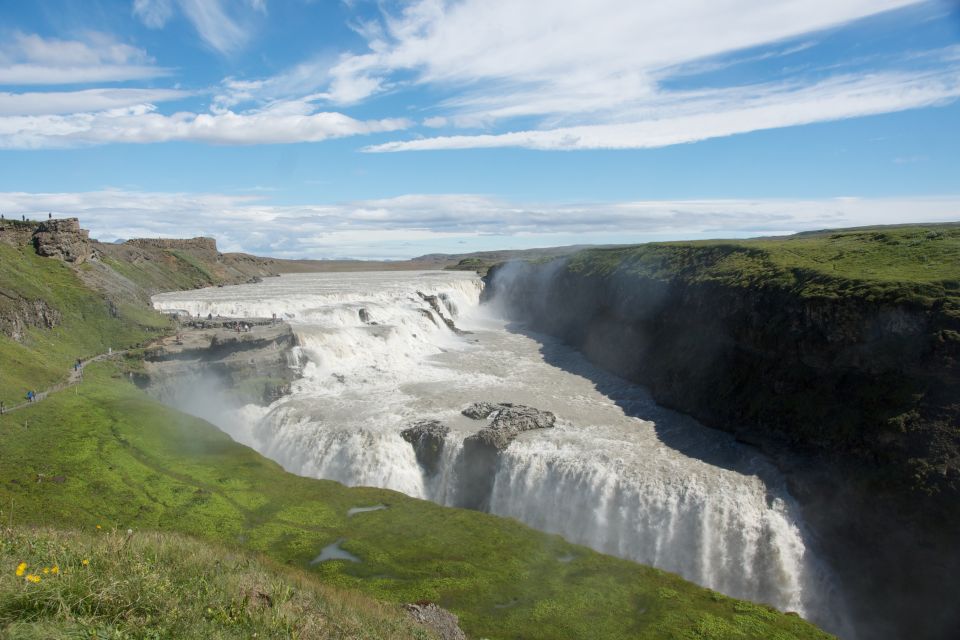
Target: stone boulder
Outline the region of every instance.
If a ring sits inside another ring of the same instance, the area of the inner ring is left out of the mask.
[[[33,235],[33,242],[37,254],[44,257],[51,257],[67,262],[79,264],[83,263],[93,255],[93,248],[89,239],[89,232],[80,228],[79,220],[75,218],[51,220],[40,223]]]
[[[455,500],[455,506],[484,511],[489,510],[489,502],[501,454],[521,432],[553,427],[557,418],[553,413],[522,405],[500,403],[476,402],[463,409],[462,414],[476,420],[489,420],[489,424],[463,441],[463,446],[455,464],[458,484]]]
[[[407,613],[415,622],[433,631],[440,640],[467,640],[467,637],[459,626],[459,621],[457,616],[433,603],[427,602],[420,602],[403,605]]]
[[[504,450],[520,433],[531,430],[551,428],[555,425],[556,417],[552,412],[544,411],[531,407],[506,403],[495,404],[484,402],[478,402],[470,405],[462,411],[462,414],[473,419],[490,419],[490,424],[467,440],[474,439],[479,443],[500,451]]]
[[[458,335],[463,335],[467,333],[460,330],[455,324],[453,320],[445,316],[441,309],[441,298],[434,295],[428,295],[418,290],[417,294],[423,301],[427,302],[436,314],[446,325],[449,329]],[[450,307],[446,306],[449,314],[450,312]],[[430,314],[432,319],[432,314]]]
[[[402,438],[413,445],[417,460],[428,474],[433,475],[437,473],[445,441],[450,430],[447,426],[436,420],[422,420],[413,423],[399,433]]]
[[[488,418],[492,414],[499,409],[500,405],[487,402],[477,402],[471,404],[461,411],[462,415],[475,420],[480,420]]]

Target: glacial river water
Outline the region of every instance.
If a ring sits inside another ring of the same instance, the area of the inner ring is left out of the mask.
[[[656,406],[645,390],[590,366],[577,352],[548,337],[529,333],[500,319],[495,303],[479,305],[482,283],[473,273],[432,271],[284,275],[256,284],[163,294],[153,298],[157,308],[234,317],[269,317],[274,313],[288,321],[296,332],[305,366],[291,393],[268,406],[204,415],[237,440],[248,445],[297,474],[340,481],[345,484],[385,487],[444,504],[456,504],[458,480],[456,463],[462,439],[483,425],[460,415],[460,409],[474,401],[515,402],[554,412],[559,417],[555,429],[525,432],[501,455],[488,501],[490,511],[601,551],[665,569],[719,591],[793,611],[848,637],[842,604],[826,566],[820,561],[796,505],[772,464],[753,448],[740,445],[727,434],[705,428],[689,418]],[[437,474],[429,475],[419,466],[412,447],[398,433],[411,421],[436,418],[452,428]],[[453,332],[421,294],[437,296],[441,313],[467,334]]]

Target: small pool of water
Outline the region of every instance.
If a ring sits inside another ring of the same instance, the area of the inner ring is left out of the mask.
[[[387,506],[382,504],[377,505],[368,507],[355,507],[348,510],[347,515],[349,517],[359,513],[371,512],[373,511],[384,510],[388,508]]]
[[[315,565],[327,561],[338,560],[342,560],[360,563],[362,559],[339,547],[346,539],[340,538],[333,543],[323,548],[318,556],[311,561],[310,565]]]

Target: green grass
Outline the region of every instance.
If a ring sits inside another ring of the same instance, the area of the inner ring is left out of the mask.
[[[102,260],[106,265],[135,285],[146,291],[191,289],[216,284],[216,280],[212,277],[207,269],[201,267],[198,261],[192,257],[186,258],[187,254],[182,252],[177,255],[168,251],[157,259],[137,264],[107,256]]]
[[[60,261],[38,257],[29,247],[16,248],[0,243],[0,314],[11,313],[17,299],[41,300],[61,314],[60,324],[51,330],[35,328],[28,330],[25,339],[19,343],[0,335],[0,397],[8,406],[20,401],[28,389],[41,390],[66,378],[73,362],[79,357],[86,357],[105,352],[110,348],[119,349],[147,340],[169,330],[169,320],[152,310],[134,303],[122,303],[114,306],[114,314],[106,297],[86,288],[71,268]]]
[[[363,638],[389,640],[396,638],[427,640],[435,636],[411,622],[399,608],[321,584],[315,577],[248,553],[242,553],[175,534],[95,530],[84,532],[17,527],[0,530],[0,635],[11,640],[70,638],[139,638],[304,639]],[[15,575],[20,564],[27,564],[22,576]]]
[[[344,537],[343,548],[363,559],[363,563],[327,562],[312,571],[326,583],[392,602],[431,600],[456,612],[469,634],[492,638],[829,638],[796,617],[721,596],[667,573],[596,553],[512,521],[472,511],[445,508],[386,490],[344,487],[336,483],[294,476],[205,423],[157,404],[119,376],[107,363],[91,366],[79,390],[63,392],[23,412],[0,417],[0,521],[36,526],[68,526],[90,531],[98,524],[108,530],[175,531],[233,547],[265,553],[279,562],[305,568],[324,546]],[[389,509],[346,517],[348,508],[383,503]],[[557,560],[569,553],[577,557],[570,563]],[[700,629],[722,629],[705,637]]]
[[[904,301],[926,305],[945,299],[951,310],[960,314],[960,225],[934,225],[928,226],[886,227],[746,240],[654,243],[636,246],[582,251],[571,259],[570,270],[591,275],[605,275],[614,271],[662,279],[678,278],[750,287],[786,287],[800,295],[836,298],[854,296],[872,300],[895,302]]]

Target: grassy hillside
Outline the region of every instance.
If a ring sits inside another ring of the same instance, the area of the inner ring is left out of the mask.
[[[37,301],[56,312],[59,319],[54,328],[29,327],[21,342],[0,335],[0,399],[10,406],[21,400],[29,389],[41,390],[65,378],[73,362],[77,359],[142,342],[169,330],[169,320],[146,307],[144,302],[134,299],[111,301],[106,295],[86,288],[75,270],[62,262],[37,256],[30,246],[14,247],[0,243],[0,316],[16,314],[22,301],[33,304]],[[81,265],[80,269],[86,270],[88,265]]]
[[[530,529],[514,521],[465,510],[448,509],[388,491],[296,477],[202,421],[157,404],[128,381],[122,362],[90,364],[81,384],[19,412],[0,416],[0,523],[21,527],[55,527],[95,533],[132,530],[144,560],[125,569],[123,552],[110,557],[109,575],[131,571],[139,582],[161,585],[170,574],[152,565],[174,553],[182,538],[153,538],[149,531],[177,532],[227,547],[225,552],[183,544],[183,565],[197,555],[198,570],[182,569],[180,583],[170,577],[173,590],[188,583],[209,594],[211,615],[186,603],[172,613],[166,609],[171,600],[151,589],[143,611],[103,584],[79,579],[62,595],[56,583],[9,581],[19,563],[75,565],[75,550],[88,544],[97,558],[97,543],[84,536],[20,529],[4,533],[0,545],[0,589],[17,597],[0,597],[0,632],[18,637],[53,637],[100,626],[119,637],[143,616],[231,638],[223,626],[236,617],[242,629],[283,627],[284,616],[252,617],[236,610],[235,587],[245,574],[205,580],[204,563],[237,568],[239,549],[263,553],[279,562],[306,569],[326,584],[392,602],[431,600],[456,612],[470,635],[491,638],[829,638],[797,617],[722,596],[663,572],[599,554]],[[83,283],[123,281],[140,288],[145,279],[126,264],[124,274],[104,273],[111,263],[73,267],[0,243],[0,284],[7,298],[42,302],[61,317],[56,328],[30,327],[21,343],[0,334],[0,390],[16,395],[64,377],[75,357],[135,343],[166,329],[165,320],[144,307],[112,305],[108,295]],[[334,561],[309,567],[322,548],[338,542],[362,562]],[[353,612],[362,631],[374,636],[392,617]],[[329,594],[327,606],[352,611],[351,599]],[[348,516],[349,508],[380,504],[387,509]],[[95,612],[79,609],[85,588]],[[154,284],[163,285],[160,269],[139,266],[150,271]],[[198,273],[195,265],[181,268],[170,262],[176,274]],[[346,630],[335,637],[362,637]]]
[[[341,638],[375,639],[412,638],[427,640],[435,636],[410,621],[399,608],[320,583],[316,577],[260,557],[174,534],[100,530],[70,531],[16,527],[0,530],[0,636],[13,640],[68,638],[219,638],[223,639],[274,638],[326,639]]]
[[[960,314],[960,225],[921,226],[889,227],[803,234],[780,238],[765,238],[746,240],[655,243],[637,246],[583,251],[573,258],[572,268],[580,272],[602,274],[618,270],[653,277],[671,278],[679,276],[697,280],[712,280],[733,285],[790,287],[802,295],[832,297],[855,295],[870,299],[908,299],[926,303],[943,298]]]

